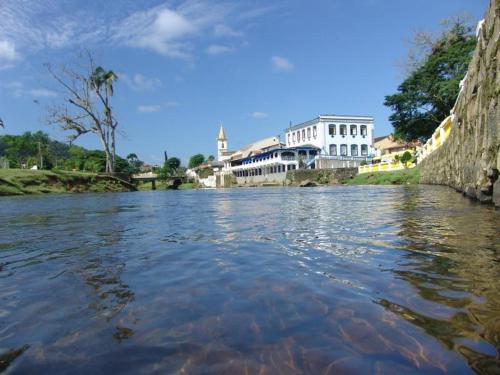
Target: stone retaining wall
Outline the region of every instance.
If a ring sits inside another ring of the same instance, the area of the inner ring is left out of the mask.
[[[500,52],[499,48],[500,40],[500,0],[492,0],[479,33],[477,45],[465,79],[463,89],[454,108],[453,125],[450,135],[445,144],[421,162],[421,183],[447,185],[485,203],[493,203],[500,207],[500,180],[498,176],[500,168],[500,119],[498,101],[500,93]]]
[[[285,185],[294,186],[299,186],[308,182],[312,184],[325,185],[333,185],[341,183],[341,181],[354,177],[358,172],[358,168],[340,168],[336,169],[313,169],[297,170],[287,171]]]

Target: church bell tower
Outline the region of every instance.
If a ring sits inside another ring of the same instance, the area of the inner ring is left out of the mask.
[[[224,157],[224,153],[227,152],[227,141],[224,130],[223,126],[221,125],[217,139],[218,159],[219,162],[223,161]]]

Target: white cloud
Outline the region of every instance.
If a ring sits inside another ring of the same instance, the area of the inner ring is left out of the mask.
[[[252,117],[256,119],[260,119],[267,118],[268,116],[268,114],[263,112],[253,112],[252,115]]]
[[[159,105],[140,105],[137,109],[138,112],[143,113],[153,113],[158,112],[161,110],[161,106]]]
[[[6,89],[12,93],[14,97],[19,97],[28,95],[37,98],[42,98],[57,97],[57,92],[44,88],[26,89],[24,84],[19,81],[12,81],[5,83],[0,83],[0,88]]]
[[[1,60],[8,61],[13,61],[18,59],[18,55],[16,51],[15,45],[14,43],[7,40],[0,40],[0,62]]]
[[[216,55],[226,53],[233,51],[234,50],[230,47],[222,45],[218,45],[214,44],[215,45],[211,45],[206,49],[206,53],[210,54],[211,55]]]
[[[177,58],[184,58],[188,56],[188,46],[178,40],[196,32],[197,28],[193,22],[177,12],[166,8],[157,7],[146,11],[133,14],[125,19],[116,29],[116,33],[115,38],[122,42],[131,46],[147,48],[166,56]]]
[[[214,36],[217,37],[239,37],[243,36],[243,32],[237,31],[226,25],[222,24],[218,24],[214,26]]]
[[[39,89],[32,89],[25,92],[34,97],[40,98],[44,98],[53,97],[57,96],[57,93],[51,90],[46,89],[42,88],[37,88]]]
[[[176,101],[169,101],[165,103],[165,106],[168,107],[176,107],[181,106],[179,105],[181,104]]]
[[[294,69],[294,65],[287,59],[282,57],[276,56],[271,57],[271,62],[275,70],[280,71],[290,71]]]
[[[200,50],[199,45],[206,37],[242,37],[243,33],[227,25],[226,20],[230,18],[232,23],[242,28],[251,20],[271,11],[271,8],[259,8],[250,2],[241,3],[224,0],[154,0],[140,2],[131,0],[123,0],[118,7],[112,1],[100,2],[96,0],[87,2],[48,0],[0,0],[0,33],[1,37],[0,54],[12,60],[12,56],[19,56],[19,50],[24,55],[48,48],[53,49],[84,46],[89,48],[104,43],[111,46],[127,46],[147,49],[171,58],[192,59],[194,51]],[[161,4],[154,7],[151,3]]]
[[[162,86],[161,80],[157,78],[148,78],[143,75],[139,73],[136,74],[131,77],[123,73],[119,75],[119,79],[123,81],[127,86],[136,91],[149,91],[155,88]]]

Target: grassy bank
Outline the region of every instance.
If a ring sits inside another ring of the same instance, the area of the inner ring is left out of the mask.
[[[367,173],[359,174],[350,179],[342,181],[345,185],[406,185],[410,184],[411,185],[418,184],[420,180],[420,171],[418,167],[414,168],[396,171],[384,172],[379,172]]]
[[[128,183],[114,177],[81,172],[55,171],[44,171],[13,169],[0,169],[0,195],[14,195],[37,194],[55,193],[78,192],[118,192],[134,190],[134,187]]]

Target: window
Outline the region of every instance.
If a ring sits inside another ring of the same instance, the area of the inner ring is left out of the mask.
[[[368,154],[368,145],[364,144],[362,145],[361,146],[361,155],[363,156],[367,156]]]
[[[330,144],[329,148],[330,154],[330,156],[337,156],[337,145],[335,144]]]
[[[307,137],[309,141],[311,138],[311,128],[309,128],[311,127],[307,128]]]
[[[313,126],[313,137],[316,138],[317,136],[317,127],[315,126]]]
[[[340,135],[344,136],[347,135],[347,125],[343,124],[341,124],[340,127]]]
[[[360,133],[362,136],[366,136],[367,134],[367,126],[365,125],[361,125],[360,128]]]
[[[351,156],[358,156],[358,145],[354,144],[352,145],[351,146]]]
[[[299,150],[298,153],[299,156],[305,156],[303,157],[307,156],[307,152],[304,150]]]
[[[296,135],[295,131],[292,135],[293,142],[295,143],[296,139]]]
[[[297,142],[300,142],[300,138],[301,140],[300,135],[300,131],[297,131]]]
[[[288,138],[288,143],[290,146],[291,141],[290,143],[290,137],[291,139],[290,134],[289,132],[287,136]]]
[[[347,146],[346,144],[342,144],[340,147],[340,152],[341,156],[347,156]]]
[[[306,136],[305,135],[305,129],[302,129],[302,141],[305,141]]]
[[[357,126],[355,125],[350,125],[350,133],[352,136],[356,136],[357,134]]]
[[[310,150],[309,152],[309,156],[313,157],[311,156],[315,156],[317,155],[317,151],[315,150]]]
[[[333,137],[334,136],[336,135],[336,125],[334,124],[329,124],[329,135]]]

